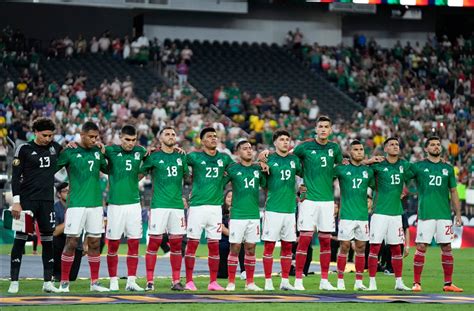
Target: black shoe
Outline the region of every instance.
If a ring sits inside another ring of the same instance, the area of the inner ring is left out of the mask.
[[[185,289],[185,287],[179,282],[177,283],[173,285],[172,284],[171,290],[176,291],[184,291]]]
[[[154,291],[154,284],[150,282],[148,282],[145,288],[145,291]]]

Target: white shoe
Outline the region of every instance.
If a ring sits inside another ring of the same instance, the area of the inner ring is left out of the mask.
[[[356,281],[356,283],[354,285],[354,291],[366,291],[369,289],[361,282],[363,281]]]
[[[265,285],[264,289],[267,291],[274,291],[275,289],[273,285],[272,279],[265,279]]]
[[[43,285],[42,290],[47,293],[56,293],[60,292],[59,289],[55,287],[51,281],[47,281],[49,282],[44,282]]]
[[[142,288],[134,281],[127,281],[126,287],[125,290],[128,291],[134,291],[139,292],[144,291],[144,288]]]
[[[18,293],[19,289],[19,281],[11,281],[10,284],[8,291],[8,293],[13,294],[14,294]]]
[[[110,280],[110,288],[109,286],[110,291],[119,291],[119,286],[118,277],[111,277]]]
[[[61,293],[69,293],[69,282],[60,282],[60,284],[58,290]]]
[[[90,291],[95,292],[109,292],[109,289],[100,285],[99,282],[93,282],[95,283],[91,283],[90,287]]]
[[[228,284],[225,289],[227,291],[235,291],[235,283],[228,283]]]
[[[254,283],[249,283],[251,284],[246,284],[245,289],[247,291],[263,291],[263,289],[259,287]]]
[[[412,289],[406,286],[405,286],[403,282],[397,282],[395,286],[395,290],[400,291],[411,291]]]
[[[296,288],[292,286],[286,278],[285,282],[283,279],[279,286],[280,290],[287,291],[294,291],[295,289]]]
[[[371,291],[377,291],[377,286],[376,282],[375,277],[371,277],[369,283],[369,288],[366,290]]]
[[[321,279],[319,287],[319,290],[331,291],[335,291],[338,289],[334,287],[333,287],[327,279]]]
[[[338,279],[337,282],[337,290],[344,291],[346,290],[344,279]]]
[[[246,272],[247,271],[243,271],[240,276],[241,281],[242,280],[246,280],[247,279]]]
[[[295,279],[294,288],[295,290],[300,291],[304,291],[305,289],[303,285],[303,279]]]

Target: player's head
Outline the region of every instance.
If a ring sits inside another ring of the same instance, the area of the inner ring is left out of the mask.
[[[398,156],[400,152],[399,140],[395,137],[388,137],[384,142],[384,152],[388,154],[390,156]]]
[[[176,144],[176,132],[174,128],[170,126],[165,126],[159,133],[159,138],[160,142],[168,147],[174,147]]]
[[[87,148],[91,148],[98,142],[99,138],[99,129],[97,125],[93,122],[88,121],[83,124],[82,127],[80,135],[81,136],[81,140],[83,147]]]
[[[425,150],[430,156],[434,157],[438,157],[440,156],[442,151],[441,140],[440,138],[436,136],[431,136],[433,137],[429,137],[425,143]]]
[[[121,130],[120,134],[121,144],[122,148],[126,151],[130,151],[133,149],[137,142],[137,132],[136,128],[132,125],[124,125]]]
[[[68,193],[69,193],[69,184],[65,182],[62,182],[56,186],[56,193],[59,199],[63,201],[66,201]]]
[[[208,149],[214,150],[217,148],[218,142],[217,133],[215,129],[211,127],[205,127],[207,128],[202,129],[200,133],[200,138],[203,146],[207,148]]]
[[[51,119],[45,118],[40,118],[36,120],[35,120],[32,127],[34,133],[36,137],[35,139],[35,143],[39,145],[47,145],[51,143],[53,141],[54,137],[55,125]]]
[[[358,162],[362,161],[363,160],[365,156],[364,151],[364,147],[362,143],[358,140],[355,140],[351,142],[350,147],[350,155],[352,160]]]
[[[332,120],[327,116],[321,116],[317,119],[316,126],[316,131],[317,137],[324,140],[328,138],[331,135],[332,131]]]
[[[273,137],[273,142],[275,146],[275,148],[281,152],[286,153],[288,152],[290,143],[290,135],[288,131],[284,130],[278,130],[274,132]]]
[[[235,148],[238,155],[241,160],[248,162],[248,161],[252,161],[253,155],[253,150],[252,146],[248,140],[242,140],[238,142]]]

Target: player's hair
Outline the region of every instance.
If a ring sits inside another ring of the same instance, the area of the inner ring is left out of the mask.
[[[394,141],[392,140],[399,142],[399,139],[396,137],[390,137],[386,139],[383,144],[384,148],[390,141]]]
[[[160,137],[162,133],[166,130],[171,130],[175,131],[175,128],[171,126],[164,126],[166,127],[162,128],[159,132]]]
[[[280,136],[288,136],[289,138],[291,137],[289,132],[285,130],[278,130],[274,132],[272,139],[274,139],[271,141],[275,142]]]
[[[355,145],[363,145],[362,142],[356,139],[354,140],[350,143],[350,145],[351,147]]]
[[[82,125],[82,132],[85,133],[89,132],[90,131],[99,131],[99,127],[93,122],[90,121],[86,122]]]
[[[203,129],[202,129],[200,133],[200,139],[202,140],[204,137],[206,133],[212,132],[216,133],[216,130],[212,127],[207,127]]]
[[[239,150],[242,145],[247,143],[251,144],[250,143],[248,140],[244,139],[241,140],[236,144],[235,149],[236,151]]]
[[[137,135],[137,131],[135,127],[132,125],[126,124],[128,125],[124,125],[121,129],[121,134],[124,135],[134,136]]]
[[[320,122],[329,122],[331,126],[332,124],[332,120],[329,116],[323,115],[321,116],[317,119],[316,125],[317,124]]]
[[[425,143],[425,148],[428,147],[429,143],[432,141],[438,141],[442,142],[441,141],[440,137],[436,136],[432,136],[428,138]]]
[[[35,120],[32,127],[33,131],[37,131],[39,132],[48,130],[51,131],[55,131],[55,125],[53,121],[51,119],[47,118],[39,118]]]

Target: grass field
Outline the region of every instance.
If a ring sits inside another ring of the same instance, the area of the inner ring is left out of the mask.
[[[464,288],[464,295],[474,295],[474,284],[473,280],[474,270],[474,249],[453,250],[455,260],[454,281],[457,286]],[[423,293],[442,293],[443,275],[440,260],[440,250],[436,248],[430,248],[427,253],[426,262],[422,277]],[[116,311],[125,309],[156,310],[166,309],[173,310],[191,310],[218,309],[218,304],[195,304],[155,305],[137,304],[129,305],[100,305],[101,310],[112,310]],[[331,310],[342,307],[357,310],[371,308],[370,304],[352,304],[348,303],[340,304],[324,304],[303,303],[295,305],[300,310],[320,308]],[[20,295],[41,295],[41,280],[20,280]],[[391,294],[400,293],[393,290],[394,282],[394,277],[378,273],[377,280],[379,291],[376,293]],[[305,278],[304,283],[307,290],[304,294],[317,294],[322,292],[317,289],[319,282],[319,275],[313,275]],[[404,280],[407,285],[411,285],[413,276],[413,248],[410,255],[404,261]],[[79,280],[71,284],[71,295],[80,294],[89,294],[89,284],[87,280]],[[288,310],[294,306],[286,303],[273,304],[269,303],[251,304],[259,310]],[[403,308],[422,310],[444,310],[453,306],[430,304],[417,305],[404,303]],[[155,283],[155,293],[169,293],[170,279],[157,279]],[[198,293],[206,293],[208,278],[203,277],[195,279],[196,285],[199,289]],[[352,287],[355,277],[355,273],[348,273],[345,277],[347,290],[343,293],[353,293]],[[0,296],[8,296],[7,291],[9,282],[5,280],[0,280]],[[250,305],[242,304],[226,304],[225,309],[230,310],[242,309]],[[2,307],[2,310],[33,310],[33,307]],[[237,293],[244,293],[244,281],[237,280]],[[400,308],[400,304],[384,304],[382,308],[389,310]],[[67,306],[68,310],[86,310],[91,306]],[[472,305],[456,305],[456,309],[462,310],[473,309]],[[205,245],[200,247],[198,254],[202,256],[207,253]],[[257,285],[264,287],[264,278],[256,278]],[[336,273],[331,273],[329,279],[334,285],[336,281]],[[64,309],[64,307],[48,306],[48,311]],[[279,283],[279,277],[274,277],[275,288]],[[126,280],[120,280],[120,287],[124,288]],[[138,283],[144,285],[145,279],[139,279]],[[41,310],[46,308],[34,306],[34,310]],[[226,286],[226,280],[220,280],[221,285]],[[368,284],[368,276],[366,272],[365,276],[365,283]],[[109,281],[103,279],[102,283],[107,286]],[[38,258],[38,267],[41,267],[40,258]],[[313,258],[318,258],[317,250]],[[261,249],[259,249],[259,256],[261,259]],[[119,291],[123,294],[129,292]]]

